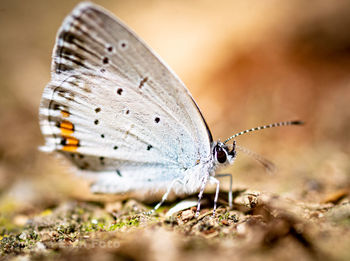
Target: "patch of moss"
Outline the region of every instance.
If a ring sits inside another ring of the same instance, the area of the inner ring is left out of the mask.
[[[140,224],[139,217],[137,216],[133,216],[135,217],[127,217],[126,219],[122,219],[115,223],[110,225],[107,231],[114,231],[121,228],[126,226],[127,227],[138,227]]]
[[[1,255],[13,253],[11,254],[18,254],[22,253],[26,250],[29,250],[33,248],[40,239],[40,238],[37,232],[33,230],[24,230],[23,232],[13,235],[7,235],[2,237],[0,241],[0,253]]]

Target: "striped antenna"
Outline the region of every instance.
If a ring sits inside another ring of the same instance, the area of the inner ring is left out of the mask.
[[[235,134],[224,141],[224,144],[238,136],[251,132],[264,129],[276,127],[294,125],[301,125],[305,123],[301,121],[296,120],[298,121],[287,121],[274,123],[267,125],[257,127],[245,130]]]

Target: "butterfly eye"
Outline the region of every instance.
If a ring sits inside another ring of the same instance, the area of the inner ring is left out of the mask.
[[[227,159],[226,153],[223,151],[218,151],[216,156],[219,163],[225,163]]]
[[[227,159],[227,157],[226,153],[221,147],[217,147],[216,150],[216,158],[219,163],[225,163]]]

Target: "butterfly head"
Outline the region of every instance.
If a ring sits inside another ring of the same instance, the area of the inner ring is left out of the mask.
[[[263,129],[283,126],[294,125],[300,125],[304,123],[300,121],[286,121],[284,122],[279,122],[267,125],[265,125],[245,130],[235,134],[227,139],[223,142],[219,141],[213,144],[213,148],[212,150],[213,156],[215,163],[215,165],[219,166],[222,165],[231,164],[234,162],[236,155],[236,142],[234,139],[231,150],[226,144],[227,142],[241,135]]]
[[[236,141],[233,141],[233,144],[231,149],[226,145],[223,143],[219,141],[213,146],[213,156],[215,161],[217,165],[226,164],[232,164],[236,156]]]

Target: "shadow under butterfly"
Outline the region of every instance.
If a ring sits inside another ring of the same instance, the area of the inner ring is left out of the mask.
[[[196,103],[183,83],[149,47],[127,27],[109,12],[100,7],[90,3],[81,3],[66,17],[58,32],[53,54],[51,81],[44,89],[39,112],[41,130],[47,142],[40,149],[47,152],[56,151],[69,158],[80,171],[95,179],[90,190],[95,193],[122,193],[130,191],[166,191],[155,210],[165,201],[170,191],[180,194],[198,192],[197,217],[200,210],[200,201],[207,183],[216,183],[216,192],[214,200],[214,216],[219,192],[219,180],[214,177],[217,168],[233,163],[236,157],[236,140],[228,146],[228,142],[240,135],[257,130],[274,127],[303,124],[299,121],[289,121],[270,124],[240,132],[223,141],[213,141],[211,133]],[[232,174],[224,174],[231,177],[231,182],[228,205],[232,206]]]

